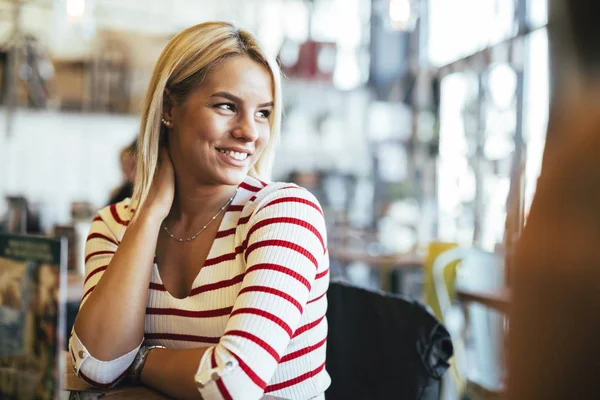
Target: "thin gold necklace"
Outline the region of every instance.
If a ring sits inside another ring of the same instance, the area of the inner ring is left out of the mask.
[[[188,242],[192,241],[198,237],[203,231],[207,229],[207,228],[220,214],[222,212],[226,209],[233,200],[237,193],[238,189],[237,187],[235,192],[219,210],[198,232],[191,236],[187,238],[178,238],[173,235],[169,230],[163,220],[162,224],[164,229],[171,238],[180,242]]]

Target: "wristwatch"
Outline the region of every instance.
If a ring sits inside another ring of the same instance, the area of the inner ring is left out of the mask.
[[[141,373],[145,364],[147,356],[151,350],[159,348],[164,349],[167,347],[157,345],[155,346],[146,346],[142,345],[139,350],[134,359],[130,367],[129,372],[129,378],[135,383],[141,383]]]

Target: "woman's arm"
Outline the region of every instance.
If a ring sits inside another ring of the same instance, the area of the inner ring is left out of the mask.
[[[145,313],[148,289],[151,275],[156,242],[160,227],[160,219],[151,215],[140,215],[136,222],[130,225],[98,283],[83,302],[75,322],[75,330],[79,338],[93,356],[100,360],[107,361],[115,359],[130,351],[140,344],[143,338]],[[93,256],[103,256],[102,252],[111,250],[96,250],[88,260],[95,267]],[[88,276],[97,269],[93,267]]]
[[[99,360],[112,360],[136,348],[142,342],[147,295],[160,225],[169,211],[173,200],[174,186],[173,167],[164,149],[160,157],[160,166],[157,171],[147,200],[143,208],[136,210],[139,214],[135,222],[128,226],[121,243],[116,242],[115,238],[108,237],[108,232],[89,235],[98,245],[88,243],[86,250],[86,281],[93,278],[97,285],[86,289],[87,298],[83,299],[74,327],[77,336],[93,356]],[[113,217],[117,222],[121,222],[116,209],[112,208]]]
[[[202,398],[197,388],[194,378],[201,360],[207,348],[197,348],[195,349],[176,350],[172,349],[154,349],[149,352],[141,374],[141,379],[144,384],[173,398],[182,400],[193,399],[197,400]]]

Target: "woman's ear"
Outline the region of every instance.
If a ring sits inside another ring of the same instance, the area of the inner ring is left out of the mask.
[[[173,118],[173,114],[172,116],[174,102],[173,101],[173,97],[169,89],[165,89],[163,96],[163,112],[161,117],[166,121],[172,124]]]

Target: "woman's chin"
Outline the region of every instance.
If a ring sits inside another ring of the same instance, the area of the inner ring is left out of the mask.
[[[221,175],[221,179],[220,180],[223,184],[227,185],[236,186],[242,183],[246,177],[249,171],[245,169],[241,169],[236,171],[227,171],[227,173]]]

